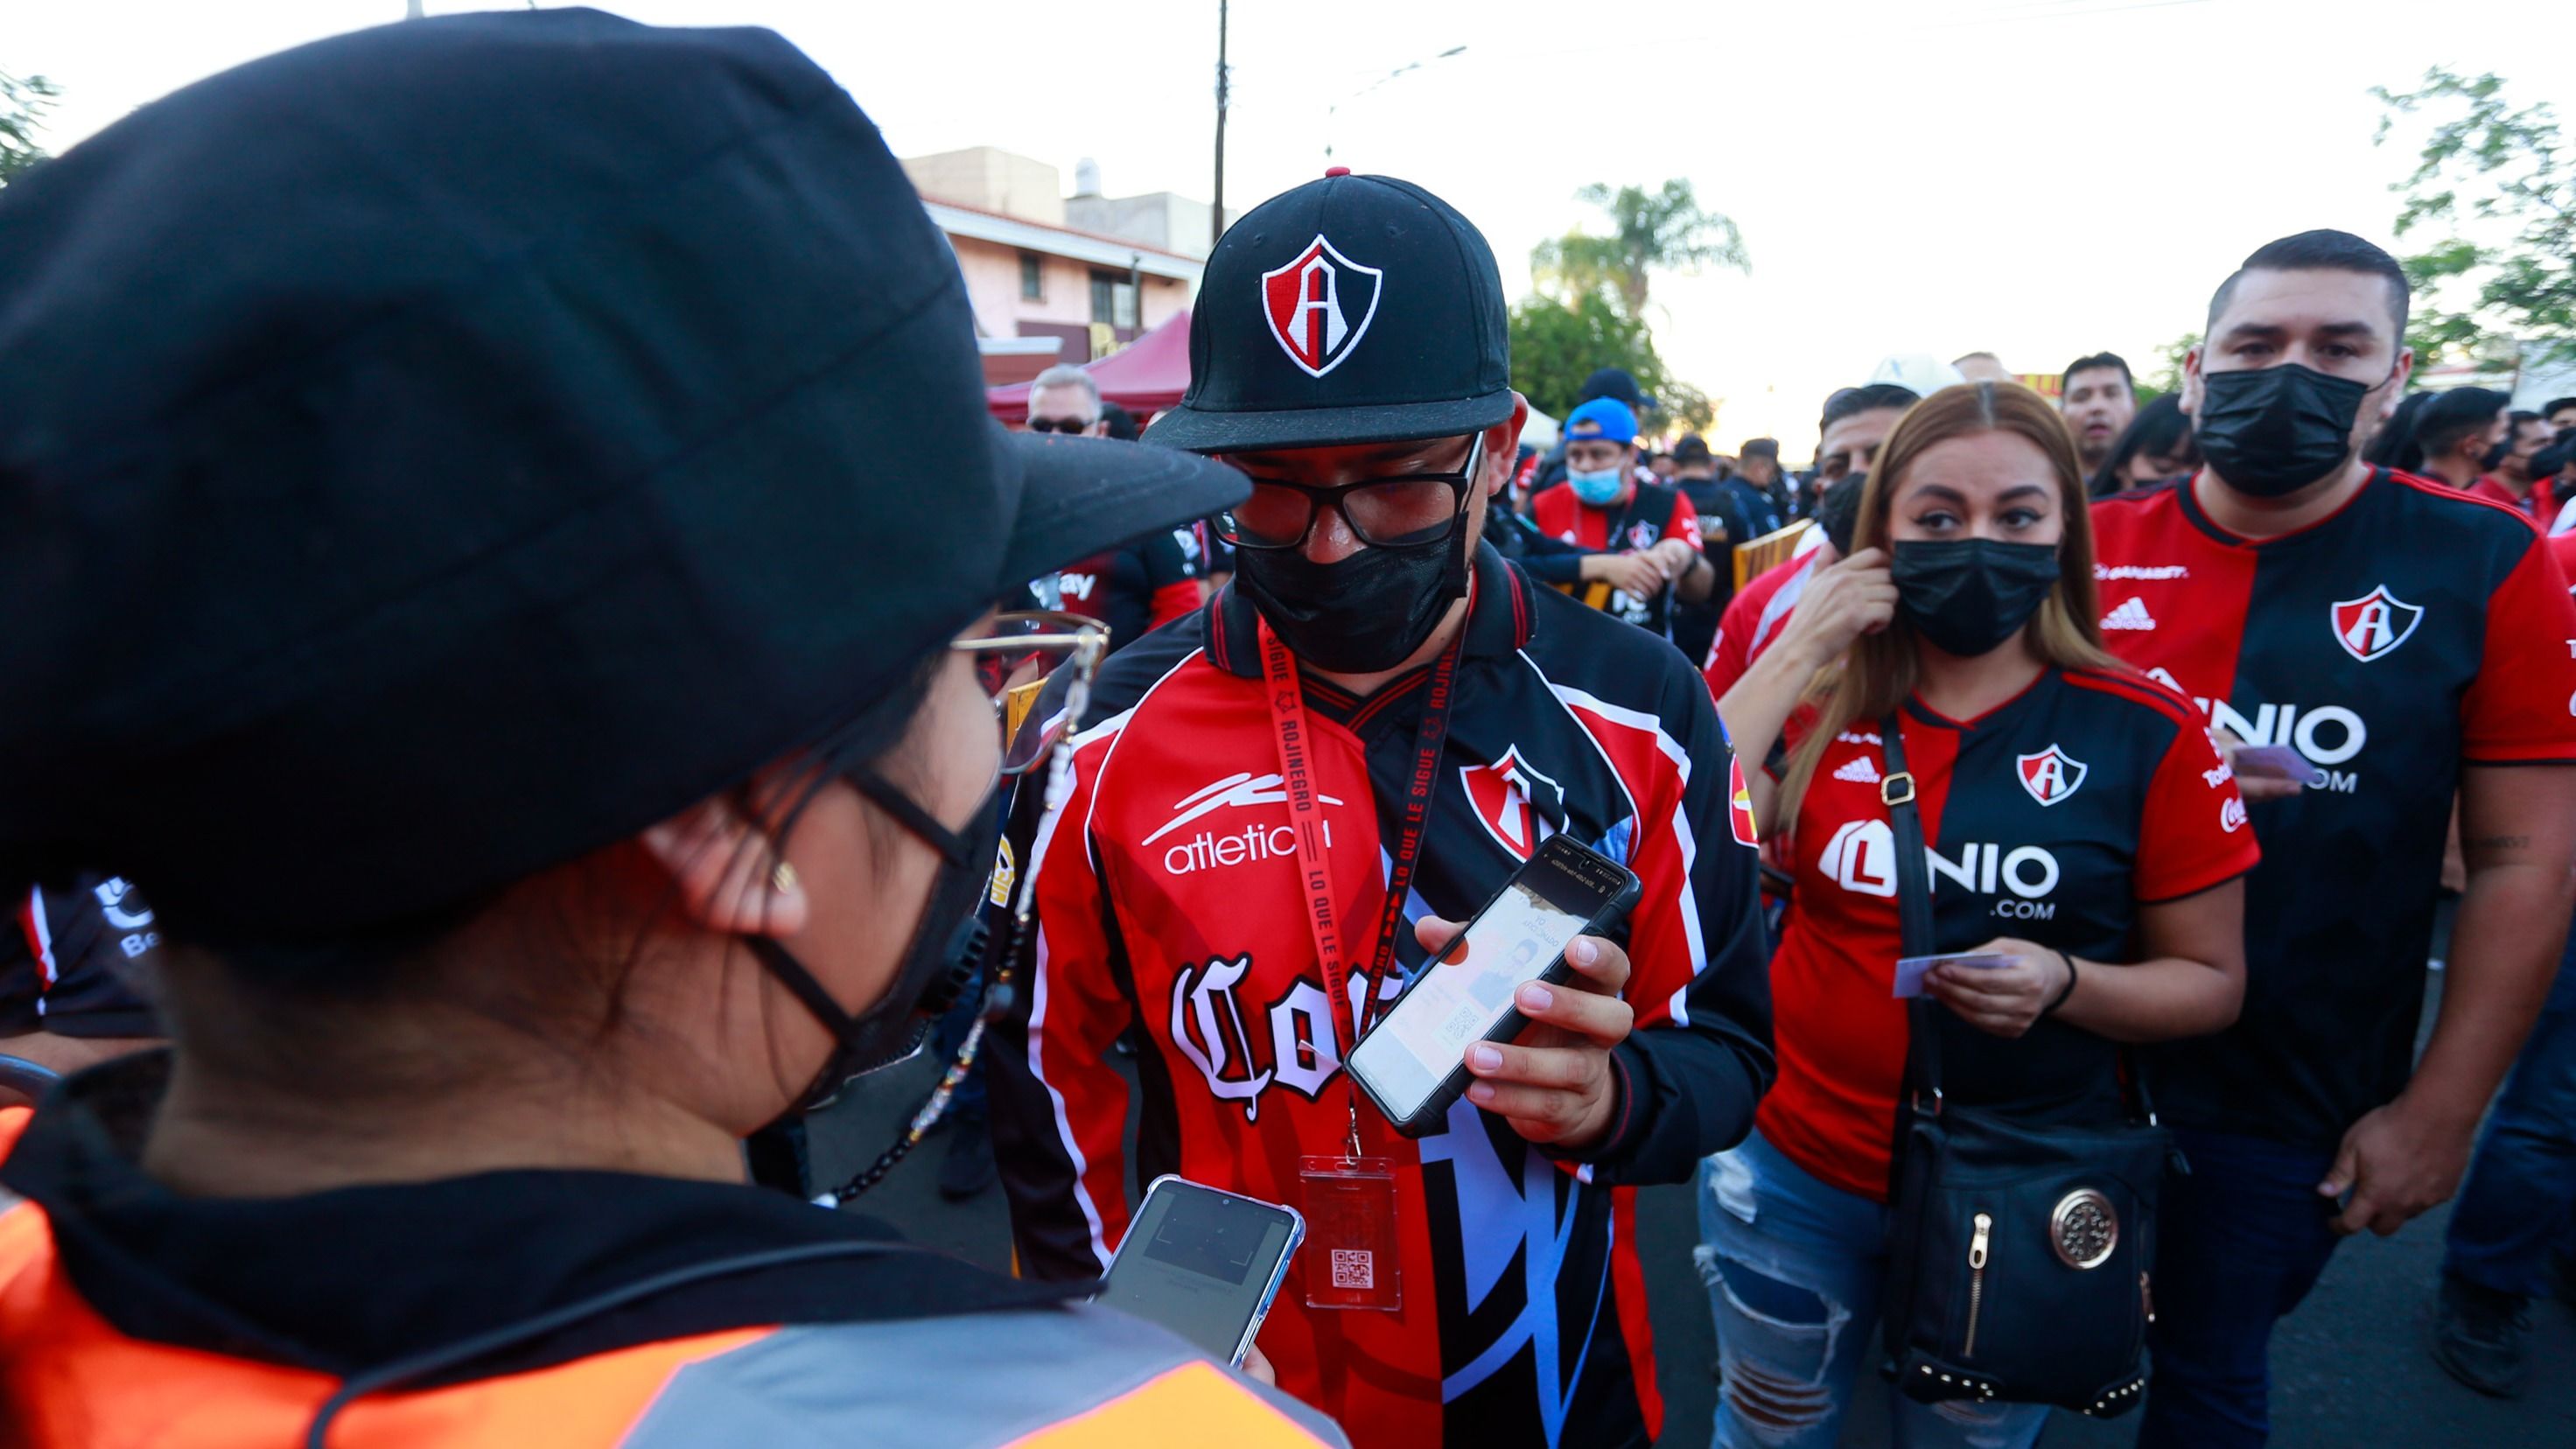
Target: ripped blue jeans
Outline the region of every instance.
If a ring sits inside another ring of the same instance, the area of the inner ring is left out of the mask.
[[[1879,1203],[1838,1190],[1804,1171],[1756,1133],[1737,1149],[1704,1160],[1697,1183],[1702,1243],[1694,1254],[1712,1301],[1722,1378],[1712,1440],[1717,1449],[1833,1449],[1861,1367],[1878,1364],[1878,1305],[1884,1256],[1885,1209]],[[2046,1423],[2046,1406],[1952,1402],[1931,1406],[1891,1393],[1893,1442],[1900,1449],[2029,1449]]]

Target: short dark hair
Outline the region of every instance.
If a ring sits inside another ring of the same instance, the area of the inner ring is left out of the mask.
[[[2553,416],[2560,410],[2571,407],[2576,407],[2576,396],[2570,396],[2553,399],[2542,405],[2539,411],[2544,418]]]
[[[2134,376],[2126,360],[2117,354],[2106,351],[2080,358],[2068,364],[2061,374],[2062,381],[2070,381],[2077,374],[2083,371],[2105,368],[2117,368],[2134,392],[2135,386]]]
[[[2114,442],[2104,462],[2088,486],[2094,497],[2105,497],[2125,490],[2129,484],[2121,475],[2129,463],[2141,453],[2179,458],[2189,466],[2197,466],[2199,453],[2190,418],[2182,411],[2178,395],[2169,393],[2157,397],[2138,409],[2134,417]]]
[[[1829,396],[1820,419],[1819,434],[1835,423],[1864,412],[1888,408],[1903,410],[1921,401],[1921,396],[1910,389],[1894,383],[1874,383],[1859,387],[1842,389]]]
[[[2403,346],[2410,305],[2410,285],[2401,264],[2386,250],[2357,236],[2339,230],[2317,229],[2276,240],[2247,255],[2238,270],[2221,283],[2211,297],[2205,330],[2213,332],[2239,281],[2249,271],[2337,270],[2382,277],[2389,283],[2389,301],[2398,345]]]
[[[2437,393],[2415,418],[2415,442],[2425,458],[2448,453],[2464,439],[2484,433],[2506,409],[2510,398],[2502,392],[2477,387],[2465,387]]]

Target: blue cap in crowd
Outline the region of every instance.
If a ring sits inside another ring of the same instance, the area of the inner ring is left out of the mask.
[[[1639,432],[1635,415],[1626,404],[1614,398],[1600,397],[1586,402],[1574,409],[1566,418],[1563,433],[1568,440],[1598,438],[1624,444],[1633,442]]]

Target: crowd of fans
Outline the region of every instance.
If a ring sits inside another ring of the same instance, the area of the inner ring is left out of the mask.
[[[2178,391],[2148,399],[2115,353],[2069,363],[2050,398],[1985,354],[1891,367],[1822,399],[1815,442],[1669,436],[1633,376],[1605,367],[1541,451],[1511,381],[1500,273],[1479,229],[1422,186],[1338,169],[1254,207],[1207,259],[1185,399],[1140,428],[1077,366],[1041,373],[1016,430],[989,422],[957,270],[870,122],[777,37],[551,12],[454,18],[350,35],[240,67],[148,107],[0,193],[0,882],[0,1089],[1,1213],[0,1420],[28,1445],[257,1442],[1628,1445],[1664,1438],[1645,1285],[1695,1274],[1718,1328],[1717,1445],[1832,1446],[1864,1373],[1886,1371],[1900,1444],[2030,1445],[2054,1407],[2137,1418],[2142,1446],[2260,1445],[2271,1431],[2269,1340],[2347,1235],[2391,1232],[2454,1195],[2431,1351],[2469,1387],[2510,1397],[2530,1381],[2529,1317],[2576,1233],[2576,602],[2576,400],[2411,389],[2407,279],[2385,251],[2335,230],[2270,241],[2216,285]],[[1342,1071],[1353,1045],[1552,835],[1632,873],[1636,906],[1513,997],[1518,1034],[1464,1045],[1465,1092],[1427,1136],[1398,1132]],[[1306,1210],[1309,1237],[1247,1361],[1225,1365],[1083,1297],[1121,1248],[1142,1184],[1165,1174]],[[847,1211],[947,1111],[943,1193],[1007,1192],[1015,1273],[982,1274]],[[952,1066],[895,1146],[847,1183],[814,1178],[807,1116],[929,1041]],[[1696,1263],[1640,1255],[1633,1190],[1692,1184]],[[2146,1170],[2103,1176],[2111,1142],[2150,1144]],[[2417,1053],[2427,961],[2440,957],[2440,1012]],[[2041,1160],[2079,1174],[2024,1211]]]

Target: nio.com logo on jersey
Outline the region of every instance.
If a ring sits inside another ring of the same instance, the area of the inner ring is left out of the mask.
[[[2062,871],[2052,852],[2037,846],[2006,847],[1990,843],[1973,842],[1959,845],[1951,855],[1936,847],[1926,848],[1926,860],[1936,894],[1944,878],[1971,892],[1998,897],[1990,914],[2012,920],[2049,920],[2054,918],[2054,903],[2045,899],[2060,881]],[[1838,828],[1822,854],[1820,865],[1843,889],[1859,894],[1888,898],[1897,894],[1896,847],[1891,828],[1882,820],[1851,821]]]
[[[2317,769],[2307,788],[2328,792],[2351,794],[2358,789],[2358,774],[2332,768],[2352,761],[2361,754],[2369,738],[2366,722],[2352,710],[2342,706],[2257,705],[2250,719],[2225,700],[2195,699],[2207,713],[2212,728],[2228,730],[2248,744],[2259,746],[2289,745]]]

